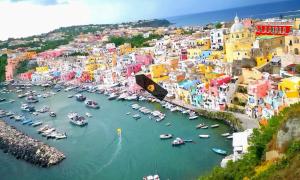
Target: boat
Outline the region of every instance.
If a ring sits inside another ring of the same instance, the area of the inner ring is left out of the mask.
[[[20,94],[19,93],[18,98],[22,98],[26,96],[26,94]]]
[[[27,104],[22,104],[21,106],[21,110],[24,111],[30,112],[34,112],[35,110],[34,106],[31,106]]]
[[[67,137],[66,133],[56,133],[55,139],[56,138],[57,140],[61,139],[63,139],[67,138]]]
[[[189,120],[193,120],[198,118],[198,116],[194,113],[189,116]]]
[[[26,124],[30,126],[34,124],[34,122],[32,121],[30,122],[29,122]]]
[[[99,109],[100,108],[97,102],[90,100],[86,100],[85,103],[87,107],[95,109]]]
[[[201,138],[209,138],[210,136],[211,135],[201,134],[198,136]]]
[[[50,117],[56,117],[56,113],[51,111],[49,114]]]
[[[202,126],[201,129],[207,129],[209,127],[207,126]]]
[[[143,179],[144,180],[160,180],[159,174],[158,176],[157,174],[155,175],[151,176],[153,175],[144,176]]]
[[[16,101],[12,99],[8,101],[10,102],[8,103],[12,103]]]
[[[50,128],[42,132],[42,136],[47,136],[51,134],[51,133],[55,131],[55,128]]]
[[[86,100],[86,97],[82,94],[76,94],[75,96],[77,101],[80,101],[81,102]]]
[[[181,138],[177,137],[174,141],[173,139],[172,146],[179,146],[185,144],[185,143]]]
[[[14,118],[16,121],[20,121],[24,119],[24,117],[19,115],[15,115]]]
[[[159,117],[155,119],[156,122],[160,122],[161,121],[166,117],[164,116],[166,115],[163,114],[159,115]]]
[[[141,107],[137,104],[132,104],[131,107],[136,110],[140,108]]]
[[[70,98],[73,98],[73,95],[69,95],[66,97]]]
[[[233,137],[231,134],[230,136],[226,137],[228,139],[232,139]]]
[[[0,102],[2,102],[6,100],[5,98],[0,98]]]
[[[117,96],[117,100],[124,100],[129,96],[125,93],[121,94],[118,98]]]
[[[108,100],[113,100],[117,98],[119,96],[117,94],[113,93],[109,95]]]
[[[29,103],[37,103],[38,101],[38,99],[33,96],[29,96],[26,98],[26,102]]]
[[[212,152],[213,151],[218,154],[225,155],[227,155],[227,152],[224,150],[216,148],[212,148]]]
[[[33,121],[30,119],[26,119],[22,121],[22,125],[25,125]]]
[[[205,126],[206,125],[201,123],[197,125],[196,124],[196,129],[199,129]]]
[[[173,137],[172,134],[161,134],[160,137],[160,139],[169,139]]]
[[[38,133],[42,133],[43,132],[50,128],[48,125],[44,125],[44,126],[39,129],[38,128]]]
[[[132,112],[127,112],[126,115],[130,115],[131,113]]]
[[[47,106],[42,107],[40,110],[37,111],[40,113],[44,113],[49,111],[51,109]]]
[[[182,140],[185,142],[190,142],[188,143],[194,142],[192,139],[186,139]]]
[[[34,123],[33,122],[32,126],[35,127],[42,125],[42,122],[40,121],[38,121]]]
[[[221,136],[225,137],[230,136],[230,133],[225,133],[221,134]]]
[[[137,120],[138,119],[140,119],[142,117],[138,114],[134,114],[132,117]]]
[[[39,114],[36,112],[32,112],[32,116],[33,115],[37,116]]]
[[[171,123],[167,123],[164,125],[169,126],[171,125]]]
[[[86,111],[85,115],[90,118],[91,117],[93,116],[89,113],[87,112]]]
[[[68,118],[70,119],[70,123],[71,123],[78,126],[84,126],[88,124],[88,121],[82,116],[81,116],[78,114],[74,112],[72,112],[68,114]]]
[[[219,124],[215,124],[210,126],[212,127],[210,128],[215,128],[219,127]]]

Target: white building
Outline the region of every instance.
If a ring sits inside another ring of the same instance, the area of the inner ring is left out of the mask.
[[[221,29],[212,29],[210,33],[211,48],[212,50],[216,50],[221,49],[221,51],[224,47],[224,35],[227,33],[228,29],[223,28]]]

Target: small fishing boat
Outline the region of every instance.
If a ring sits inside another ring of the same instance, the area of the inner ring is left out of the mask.
[[[55,137],[57,140],[62,139],[68,138],[67,137],[66,133],[56,133]]]
[[[33,121],[31,119],[27,119],[22,121],[22,125],[25,125]]]
[[[158,176],[157,174],[155,175],[151,176],[153,175],[144,176],[143,179],[144,180],[160,180],[159,174]]]
[[[21,106],[21,110],[24,111],[30,112],[34,112],[35,110],[34,106],[31,106],[27,104],[22,104]]]
[[[185,144],[185,143],[181,138],[177,137],[174,141],[173,139],[172,146],[179,146]]]
[[[230,133],[225,133],[221,134],[221,136],[225,137],[230,136]]]
[[[113,100],[117,98],[119,96],[117,94],[113,93],[109,95],[108,100]]]
[[[205,126],[206,125],[201,123],[197,125],[196,124],[196,129],[199,129]]]
[[[229,139],[233,139],[233,136],[231,135],[225,138]]]
[[[195,141],[191,140],[193,139],[185,139],[182,141],[190,143]]]
[[[66,97],[70,98],[73,98],[73,95],[69,95]]]
[[[35,97],[33,96],[29,96],[26,98],[26,102],[29,103],[37,103],[38,101],[39,100]]]
[[[213,151],[218,154],[225,155],[228,153],[224,150],[216,148],[212,148],[212,152]]]
[[[192,114],[189,116],[189,120],[193,120],[198,118],[198,116],[194,114]]]
[[[131,113],[132,112],[127,112],[126,115],[130,115]]]
[[[68,118],[70,119],[70,123],[71,123],[78,126],[84,126],[88,124],[88,121],[82,116],[81,116],[78,114],[74,112],[72,112],[68,114]]]
[[[26,94],[20,94],[19,93],[18,98],[22,98],[26,96]]]
[[[12,103],[16,101],[12,99],[8,101],[10,102],[8,103]]]
[[[155,119],[156,122],[160,122],[161,121],[166,117],[164,116],[166,115],[163,114],[159,115],[159,117]]]
[[[86,112],[85,115],[90,118],[91,117],[93,116],[88,112]]]
[[[211,135],[201,134],[198,136],[201,138],[209,138],[210,136]]]
[[[51,109],[47,106],[45,106],[38,110],[39,113],[44,113],[49,111]]]
[[[33,122],[32,126],[35,127],[42,125],[42,122],[40,121],[38,121],[34,123]]]
[[[208,126],[202,126],[201,129],[208,129]]]
[[[97,109],[99,109],[100,108],[97,102],[90,100],[86,100],[85,103],[86,106],[90,108]]]
[[[212,127],[210,128],[215,128],[219,127],[219,124],[215,124],[210,126]]]
[[[5,98],[0,98],[0,102],[2,102],[6,100]]]
[[[161,134],[160,137],[160,139],[169,139],[173,137],[172,134]]]
[[[76,94],[75,96],[77,101],[81,102],[86,100],[86,97],[82,94]]]
[[[138,114],[134,114],[132,117],[137,120],[138,119],[140,119],[142,117]]]
[[[50,128],[49,125],[44,125],[44,126],[39,129],[38,128],[38,133],[41,133],[45,131]]]

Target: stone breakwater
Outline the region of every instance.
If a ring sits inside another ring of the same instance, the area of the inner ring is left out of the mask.
[[[10,153],[18,159],[22,159],[33,164],[44,167],[49,167],[58,163],[65,159],[65,155],[61,152],[57,150],[57,149],[32,138],[19,131],[15,128],[0,120],[0,148],[6,153]]]

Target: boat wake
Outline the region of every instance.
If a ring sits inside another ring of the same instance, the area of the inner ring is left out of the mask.
[[[120,152],[122,148],[122,136],[120,135],[118,139],[118,142],[116,150],[114,152],[108,162],[103,165],[97,172],[98,173],[99,173],[104,169],[110,165],[116,158]]]

